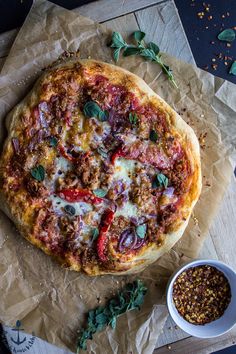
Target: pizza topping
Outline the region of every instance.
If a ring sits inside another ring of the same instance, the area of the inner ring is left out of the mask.
[[[19,139],[17,138],[12,138],[12,144],[15,154],[19,154],[20,150],[20,146]]]
[[[142,239],[144,238],[146,233],[147,227],[147,225],[145,224],[141,224],[143,225],[139,225],[137,226],[135,231],[138,237]]]
[[[100,146],[97,148],[97,152],[105,159],[109,158],[108,157],[108,154],[106,149],[104,147]]]
[[[106,196],[107,192],[106,190],[102,189],[97,189],[92,192],[96,195],[94,196],[101,197],[102,198]]]
[[[97,242],[97,251],[99,259],[103,262],[107,262],[106,248],[108,240],[107,238],[107,234],[109,230],[111,225],[114,218],[114,212],[108,209],[108,211],[107,209],[102,217],[101,224],[99,232],[99,234]]]
[[[137,241],[137,237],[132,228],[131,228],[124,230],[120,237],[118,244],[118,248],[119,252],[123,252],[127,249],[132,250],[135,245]]]
[[[52,147],[56,147],[58,143],[58,141],[56,137],[55,136],[51,136],[50,138],[49,136],[49,146]]]
[[[136,113],[134,113],[130,112],[129,115],[129,119],[130,123],[134,126],[136,126],[138,122],[138,117]]]
[[[48,190],[42,183],[37,180],[32,178],[33,177],[30,177],[26,179],[25,185],[28,192],[29,192],[31,197],[38,198],[45,197],[49,195],[49,191]]]
[[[48,128],[48,117],[50,113],[48,107],[47,102],[43,101],[38,104],[38,108],[39,120],[42,128]]]
[[[92,234],[91,239],[93,243],[98,237],[99,235],[99,229],[97,228],[93,228],[92,230]]]
[[[157,132],[155,130],[151,130],[150,132],[149,139],[153,142],[157,142],[158,136]]]
[[[69,202],[77,202],[82,201],[88,203],[95,204],[99,204],[103,202],[103,199],[99,197],[94,196],[94,195],[90,190],[82,189],[63,189],[58,192],[58,196],[63,199],[64,199]]]
[[[167,177],[164,174],[160,173],[156,175],[152,183],[152,188],[162,187],[167,188],[169,182]]]
[[[66,204],[68,205],[65,205],[64,209],[67,214],[71,216],[75,215],[76,211],[76,210],[72,205]]]
[[[33,178],[40,182],[42,182],[44,180],[45,176],[45,170],[43,166],[41,165],[39,165],[31,169],[31,171],[30,171]]]
[[[112,154],[111,159],[110,158],[112,164],[114,165],[116,159],[120,158],[121,157],[125,158],[125,153],[123,149],[124,148],[119,147],[121,148],[119,148]]]
[[[102,110],[97,103],[93,101],[88,101],[84,106],[83,111],[86,117],[90,117],[98,118],[101,122],[105,121],[108,119],[108,115],[107,112]]]

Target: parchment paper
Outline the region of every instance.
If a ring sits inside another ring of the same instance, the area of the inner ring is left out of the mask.
[[[166,63],[174,70],[174,74],[179,86],[179,90],[175,90],[162,74],[158,66],[135,57],[121,58],[118,64],[139,75],[189,122],[205,147],[202,151],[203,190],[199,201],[194,211],[194,216],[198,219],[191,219],[188,227],[182,238],[174,248],[154,264],[138,275],[126,277],[103,276],[95,278],[64,269],[30,244],[20,236],[13,225],[4,214],[0,214],[0,320],[9,325],[13,325],[17,319],[22,321],[26,332],[34,331],[36,335],[54,344],[75,351],[77,332],[83,324],[85,313],[96,306],[99,297],[102,303],[128,281],[138,278],[142,279],[148,285],[148,293],[141,311],[133,311],[120,317],[116,330],[109,328],[95,336],[93,341],[88,341],[88,352],[97,354],[124,353],[150,354],[164,325],[167,314],[164,295],[166,283],[173,270],[183,262],[197,256],[218,206],[231,177],[232,171],[228,156],[236,137],[235,118],[235,87],[207,73],[167,55],[164,55]],[[111,50],[106,46],[110,32],[103,26],[96,24],[91,20],[80,16],[46,1],[37,0],[34,4],[14,43],[1,74],[0,81],[0,121],[3,126],[6,113],[27,93],[35,80],[40,74],[42,69],[56,59],[64,50],[75,51],[80,47],[80,56],[85,58],[89,56],[95,59],[112,62]],[[4,137],[4,130],[1,128],[1,145]],[[222,145],[220,128],[226,144]],[[204,142],[202,137],[205,132],[207,135]]]

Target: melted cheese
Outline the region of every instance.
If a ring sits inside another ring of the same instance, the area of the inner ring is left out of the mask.
[[[131,179],[135,169],[135,161],[133,160],[128,160],[121,158],[115,160],[115,170],[113,175],[113,179],[116,180],[121,180],[126,183],[130,184],[131,183]]]
[[[78,202],[70,203],[64,200],[63,200],[57,196],[53,195],[52,194],[49,198],[52,202],[53,209],[58,212],[61,212],[63,208],[64,210],[65,205],[70,205],[74,207],[76,212],[75,215],[83,215],[90,211],[92,211],[92,205],[82,202]]]
[[[137,217],[138,215],[138,211],[137,206],[132,203],[128,201],[129,202],[126,202],[122,208],[118,208],[115,214],[115,217],[121,216],[128,217]]]
[[[63,157],[56,158],[56,162],[55,160],[56,166],[56,173],[57,175],[59,170],[60,171],[64,174],[69,170],[72,168],[72,163],[65,158],[64,157]]]

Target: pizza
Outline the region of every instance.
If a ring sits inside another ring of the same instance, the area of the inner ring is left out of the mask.
[[[76,271],[83,271],[90,275],[135,273],[143,269],[157,259],[180,239],[186,227],[193,208],[199,197],[201,186],[201,177],[199,143],[191,127],[139,77],[117,66],[93,60],[70,59],[46,70],[26,98],[11,111],[7,117],[8,136],[5,143],[0,163],[0,186],[1,208],[13,221],[22,235],[33,244],[58,261],[64,266]]]

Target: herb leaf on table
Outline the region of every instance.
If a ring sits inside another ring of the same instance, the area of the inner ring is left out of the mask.
[[[163,63],[158,45],[153,42],[151,42],[146,45],[144,39],[146,34],[141,31],[136,31],[132,34],[137,45],[129,44],[123,39],[122,35],[118,32],[113,32],[112,37],[112,41],[110,47],[114,49],[113,55],[115,62],[118,62],[121,51],[123,48],[123,56],[125,57],[133,55],[136,55],[144,57],[147,60],[158,63],[161,67],[163,72],[167,77],[172,84],[177,88],[178,88],[173,75],[172,70],[168,66]]]
[[[234,61],[231,66],[230,69],[229,74],[235,75],[236,77],[236,61]]]
[[[106,326],[110,325],[114,329],[116,325],[116,321],[117,317],[126,312],[135,309],[139,309],[143,302],[147,289],[144,285],[140,280],[137,280],[132,283],[128,283],[123,290],[121,290],[115,298],[110,299],[108,303],[104,306],[100,306],[88,312],[87,322],[87,326],[81,330],[79,336],[77,344],[77,354],[81,348],[85,350],[87,349],[86,343],[88,339],[92,339],[95,333],[103,330]]]

